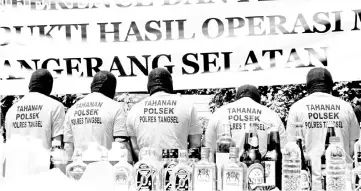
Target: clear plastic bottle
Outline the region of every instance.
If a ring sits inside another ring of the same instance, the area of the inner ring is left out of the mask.
[[[352,190],[357,191],[361,191],[361,156],[361,144],[360,140],[356,142],[354,146],[354,152],[355,158],[354,163],[355,161],[355,167],[352,171]]]
[[[151,154],[150,148],[146,147],[145,147],[140,150],[139,157],[140,160],[134,165],[135,173],[136,171],[135,178],[135,190],[138,191],[148,190],[149,191],[156,191],[157,182],[157,178],[155,177],[158,171],[155,166],[151,158]]]
[[[118,142],[113,142],[112,145],[112,147],[108,154],[108,158],[110,162],[120,162],[118,161],[122,160],[121,155],[121,144]]]
[[[127,162],[128,158],[128,151],[125,149],[121,149],[120,152],[120,159],[118,163],[114,165],[113,169],[115,188],[117,190],[123,190],[128,191],[132,189],[133,182],[134,178],[135,171],[132,165],[131,165]]]
[[[172,186],[172,190],[175,191],[188,191],[192,190],[192,178],[193,168],[190,167],[187,162],[188,162],[188,154],[187,150],[180,150],[179,153],[179,163],[173,168],[171,178]]]
[[[66,168],[66,175],[70,178],[78,181],[79,180],[80,180],[84,173],[87,167],[87,163],[86,165],[82,160],[82,150],[78,149],[76,150],[75,151],[73,157],[73,162],[69,164]]]
[[[285,146],[282,155],[282,190],[285,191],[299,191],[300,189],[301,167],[301,152],[299,147],[296,143],[297,139],[297,137],[291,137],[289,141]]]
[[[247,166],[243,162],[239,162],[239,148],[235,147],[231,147],[230,149],[229,162],[223,165],[221,170],[222,178],[218,180],[222,183],[220,188],[219,189],[219,190],[228,191],[232,191],[247,190]]]
[[[161,175],[162,165],[160,161],[160,158],[155,148],[150,148],[150,158],[151,162],[155,168],[154,175],[154,183],[156,191],[161,189],[161,181],[162,177]]]
[[[10,179],[17,180],[28,175],[28,143],[27,139],[23,136],[17,134],[13,134],[10,138],[7,143],[6,154],[5,179]]]
[[[205,190],[210,191],[216,191],[217,189],[217,168],[215,163],[209,161],[209,157],[210,149],[202,146],[201,151],[201,160],[194,165],[193,181],[193,185],[194,191],[201,191]]]
[[[338,137],[331,137],[330,140],[330,144],[327,150],[326,151],[326,190],[329,191],[346,191],[346,162],[345,160],[346,156],[345,152],[341,146],[339,146],[340,138]]]

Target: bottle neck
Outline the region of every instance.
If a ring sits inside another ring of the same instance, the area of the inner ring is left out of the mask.
[[[267,147],[267,151],[271,151],[276,150],[278,152],[282,151],[281,150],[280,145],[280,137],[278,132],[274,131],[273,131],[268,134]]]
[[[209,157],[208,157],[204,155],[202,155],[201,158],[202,161],[208,161],[209,163]]]

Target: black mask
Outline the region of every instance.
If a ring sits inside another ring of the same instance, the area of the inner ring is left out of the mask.
[[[236,96],[236,100],[240,99],[244,97],[249,97],[253,100],[258,103],[260,103],[261,99],[260,93],[258,89],[255,86],[247,84],[246,85],[240,86],[237,90]]]
[[[36,92],[41,93],[45,95],[49,96],[52,90],[53,84],[53,78],[51,74],[48,70],[44,69],[39,69],[35,71],[34,71],[31,77],[29,84],[29,88],[30,92]]]
[[[330,73],[327,69],[318,67],[319,68],[314,68],[312,69],[308,72],[306,81],[307,85],[308,93],[311,94],[317,92],[330,93],[332,90],[333,85],[333,81],[332,77]]]
[[[147,88],[150,95],[151,95],[157,92],[162,91],[169,93],[173,93],[173,84],[172,77],[168,70],[167,70],[163,68],[156,68],[152,70],[148,76],[148,83]]]
[[[98,71],[100,72],[96,73],[91,84],[91,92],[98,92],[103,94],[111,99],[113,99],[115,95],[116,89],[116,82],[117,84],[116,78],[111,72],[105,71]]]

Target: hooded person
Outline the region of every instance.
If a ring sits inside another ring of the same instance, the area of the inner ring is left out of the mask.
[[[310,158],[312,162],[312,190],[322,190],[321,177],[321,156],[325,151],[325,142],[328,123],[334,123],[336,136],[340,137],[340,144],[344,149],[346,153],[346,161],[350,171],[352,167],[353,144],[359,138],[360,130],[355,114],[351,105],[341,99],[331,95],[333,84],[333,80],[330,72],[325,68],[316,67],[310,70],[307,75],[306,80],[307,89],[309,95],[306,97],[301,99],[291,106],[287,122],[287,136],[291,137],[295,136],[295,123],[303,123],[302,133],[303,139],[305,142],[305,152]]]
[[[115,76],[111,72],[105,71],[100,71],[96,73],[90,86],[91,93],[87,95],[76,103],[70,108],[68,109],[64,125],[64,135],[65,149],[67,152],[69,157],[72,157],[74,149],[79,149],[85,151],[87,150],[90,143],[95,143],[109,150],[112,149],[113,142],[121,142],[122,147],[126,147],[130,153],[129,143],[128,142],[129,138],[125,127],[126,115],[125,106],[122,104],[113,100],[116,91],[117,81]],[[128,155],[128,161],[132,161],[131,155]]]
[[[193,104],[180,96],[173,93],[173,84],[172,77],[168,70],[161,68],[154,68],[149,74],[147,88],[150,96],[144,99],[132,107],[128,115],[126,124],[128,133],[131,137],[131,141],[133,149],[138,156],[139,150],[145,147],[155,148],[159,157],[163,149],[169,149],[173,148],[184,149],[188,149],[188,143],[191,148],[197,148],[201,146],[201,138],[202,130],[197,120],[197,113]]]
[[[52,141],[55,139],[61,141],[63,133],[63,125],[65,116],[65,112],[63,104],[49,96],[53,87],[53,78],[50,72],[45,69],[39,69],[34,71],[29,82],[29,93],[27,94],[10,108],[6,114],[5,123],[7,141],[14,134],[18,134],[42,140],[44,148],[50,149],[52,145]]]
[[[271,127],[274,131],[278,131],[280,135],[281,147],[284,146],[286,136],[284,126],[279,116],[272,110],[260,104],[261,100],[261,95],[257,87],[246,83],[238,88],[236,94],[235,101],[219,108],[211,115],[205,134],[205,146],[216,150],[216,142],[225,132],[225,125],[229,126],[232,137],[236,144],[236,147],[240,148],[240,156],[244,152],[245,134],[248,131],[251,124],[256,126],[258,135],[259,145],[259,150],[263,157],[267,151],[267,134]]]

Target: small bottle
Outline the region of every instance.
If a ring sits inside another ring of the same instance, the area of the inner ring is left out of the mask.
[[[220,180],[222,176],[220,169],[221,169],[223,165],[227,163],[229,160],[229,151],[231,147],[235,147],[236,146],[236,142],[232,139],[231,134],[231,124],[230,122],[228,123],[223,125],[224,131],[224,132],[217,141],[216,144],[217,144],[216,157],[216,163],[218,171],[217,178],[217,180]],[[217,187],[221,187],[221,181],[218,181],[217,183]]]
[[[357,191],[361,191],[361,181],[360,183],[361,175],[361,144],[359,142],[360,140],[355,143],[354,147],[355,163],[355,167],[352,172],[352,190]]]
[[[155,181],[154,179],[154,185],[156,190],[160,190],[161,188],[161,182],[162,178],[161,173],[163,167],[162,166],[161,161],[160,163],[160,158],[155,148],[150,148],[150,160],[154,167],[157,170],[153,171]]]
[[[174,168],[178,163],[178,149],[169,149],[169,157],[168,162],[164,165],[164,169],[163,171],[164,173],[162,177],[163,179],[162,184],[163,182],[163,187],[162,185],[163,190],[167,191],[172,189],[172,183],[171,179],[172,171]]]
[[[303,134],[302,132],[303,128],[303,124],[302,122],[299,122],[295,123],[295,134],[297,138],[297,140],[296,142],[300,149],[301,157],[301,173],[300,186],[300,190],[304,191],[308,191],[312,190],[312,179],[311,162],[309,157],[305,157],[307,156],[309,156],[304,153],[305,152],[303,148],[304,148],[303,141]]]
[[[221,186],[220,190],[227,191],[232,191],[247,190],[247,166],[243,163],[238,161],[239,153],[239,148],[235,147],[231,147],[230,149],[229,162],[224,165],[223,165],[221,170],[222,178],[218,180],[222,183]]]
[[[340,141],[340,137],[331,137],[330,140],[330,144],[326,152],[326,190],[329,191],[346,191],[346,162],[345,160],[346,156],[345,152],[341,146],[339,146]]]
[[[321,178],[322,190],[326,190],[326,183],[327,185],[326,178],[326,158],[325,154],[328,147],[330,143],[330,137],[336,136],[335,131],[335,127],[334,123],[330,122],[331,123],[327,123],[327,130],[325,142],[325,148],[323,153],[321,157]]]
[[[135,173],[136,171],[135,178],[135,190],[138,191],[148,190],[149,191],[156,191],[157,178],[155,177],[158,171],[152,161],[151,157],[150,148],[145,147],[140,150],[139,157],[140,160],[134,165]]]
[[[82,152],[80,149],[76,149],[73,156],[73,162],[68,165],[67,164],[66,171],[66,175],[70,178],[76,180],[80,180],[84,173],[87,167],[87,166],[82,160]]]
[[[210,191],[216,191],[217,189],[217,181],[216,183],[217,169],[216,164],[209,161],[209,153],[210,149],[205,147],[202,147],[201,152],[201,160],[194,165],[194,169],[193,184],[194,191],[201,191],[205,190]]]
[[[124,190],[128,191],[131,190],[132,182],[133,184],[134,176],[135,172],[133,166],[128,163],[128,151],[125,149],[121,149],[120,154],[120,158],[119,162],[114,165],[113,169],[114,181],[116,190]]]
[[[120,162],[118,161],[122,160],[121,155],[121,144],[118,142],[114,142],[113,141],[112,146],[111,150],[108,153],[108,155],[109,161],[114,162]]]
[[[281,186],[282,182],[281,183],[282,167],[282,156],[280,144],[280,139],[279,132],[274,130],[272,130],[268,133],[267,148],[267,152],[263,159],[262,164],[265,169],[265,185],[272,189],[276,187],[280,190],[281,190]]]
[[[199,148],[190,148],[189,150],[189,154],[188,165],[193,168],[196,162],[197,164],[198,160],[199,162],[200,156]]]
[[[187,164],[188,160],[188,154],[187,150],[180,150],[179,153],[179,163],[173,168],[172,173],[171,179],[172,181],[172,190],[175,191],[187,191],[192,190],[192,178],[193,168],[192,168]]]
[[[289,142],[285,145],[284,150],[282,154],[282,191],[299,191],[300,189],[301,167],[301,151],[299,147],[296,142],[298,137],[294,136],[292,138],[291,136]]]
[[[259,142],[257,128],[257,124],[252,123],[250,126],[248,137],[248,153],[247,157],[243,159],[243,161],[249,168],[252,164],[257,163],[261,163],[262,157],[262,156],[259,150]]]

